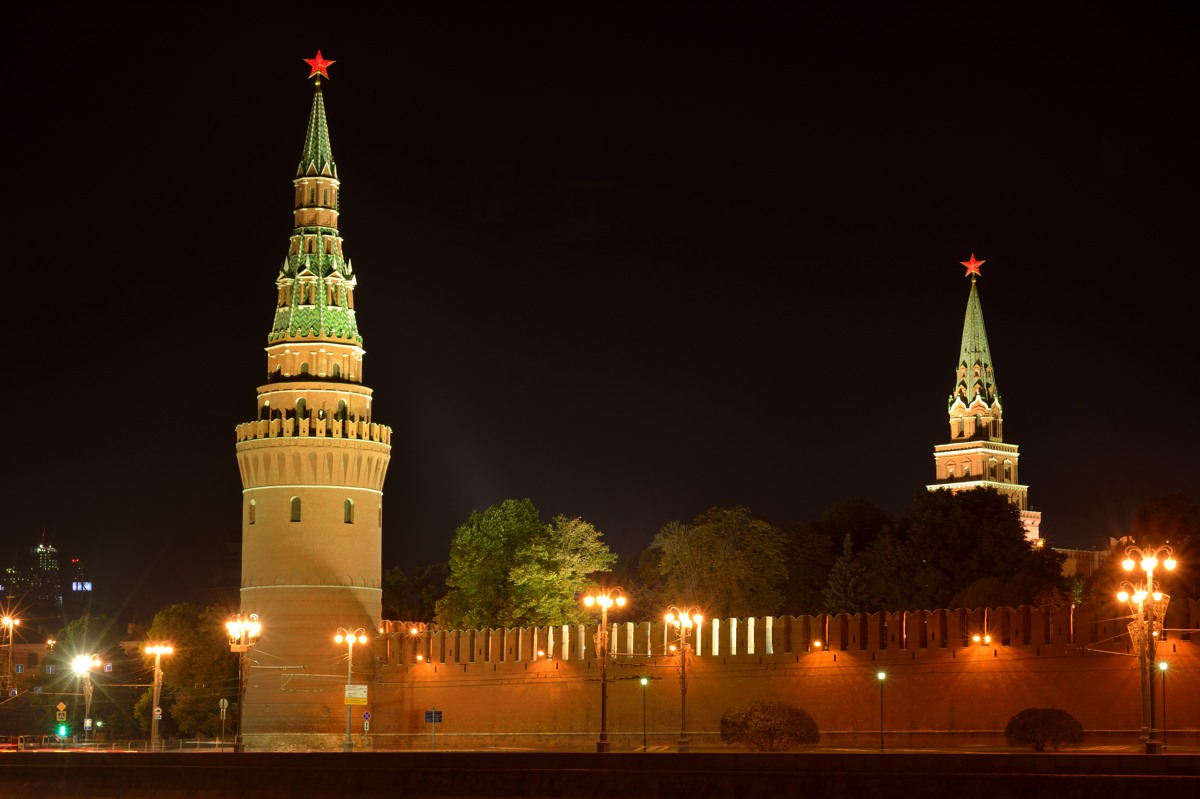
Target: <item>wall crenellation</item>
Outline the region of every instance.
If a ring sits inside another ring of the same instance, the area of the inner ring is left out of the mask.
[[[1031,606],[945,610],[708,619],[688,636],[695,656],[706,658],[795,654],[822,650],[876,652],[961,648],[979,645],[987,635],[993,647],[1089,646],[1107,644],[1110,650],[1128,643],[1127,618],[1097,604],[1052,608]],[[422,661],[437,664],[458,664],[532,661],[542,659],[579,660],[595,658],[597,624],[469,630],[423,629],[413,636],[410,623],[382,621],[381,662],[407,666]],[[612,622],[608,647],[613,656],[664,656],[678,640],[678,631],[664,621]],[[1167,610],[1165,639],[1200,628],[1200,600],[1175,600]]]

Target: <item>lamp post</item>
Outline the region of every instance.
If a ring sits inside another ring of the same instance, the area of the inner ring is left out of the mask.
[[[1140,739],[1145,745],[1146,754],[1162,753],[1162,742],[1157,739],[1155,693],[1152,672],[1156,659],[1157,642],[1162,630],[1169,598],[1154,581],[1154,571],[1160,563],[1170,572],[1176,565],[1171,548],[1167,546],[1144,549],[1131,546],[1126,549],[1126,558],[1122,563],[1124,570],[1131,572],[1139,565],[1145,576],[1144,584],[1123,582],[1117,597],[1121,602],[1127,602],[1134,619],[1128,626],[1130,637],[1136,649],[1140,674],[1142,723]]]
[[[368,640],[364,629],[360,627],[350,630],[339,626],[334,639],[335,643],[347,643],[347,686],[352,685],[353,648],[356,641],[365,644]],[[346,703],[346,730],[343,750],[348,752],[353,750],[351,735],[351,706]]]
[[[20,625],[20,620],[9,614],[5,614],[0,621],[0,625],[6,630],[8,642],[7,665],[5,676],[5,688],[11,688],[15,686],[15,678],[13,660],[13,640],[15,632],[15,627]]]
[[[647,740],[646,690],[649,680],[646,676],[640,677],[640,683],[642,688],[643,700],[643,752],[648,751]]]
[[[257,614],[238,614],[225,623],[230,643],[230,651],[238,653],[238,690],[237,721],[234,752],[243,751],[244,744],[242,738],[241,723],[244,712],[244,681],[246,654],[257,642],[262,630],[262,625]]]
[[[1162,687],[1162,714],[1161,739],[1165,749],[1167,730],[1167,713],[1166,690],[1166,675],[1168,668],[1168,663],[1164,660],[1159,660],[1158,667],[1161,673]]]
[[[879,671],[876,675],[880,688],[880,751],[884,752],[884,684],[888,674],[884,671]]]
[[[74,658],[72,665],[74,672],[82,679],[85,704],[85,715],[84,742],[87,741],[87,729],[90,725],[90,708],[93,692],[93,687],[90,677],[91,669],[99,667],[101,663],[99,655],[94,654],[90,655],[80,655]]]
[[[686,729],[687,664],[690,651],[690,646],[687,639],[689,630],[702,621],[703,617],[696,606],[681,610],[673,605],[664,616],[667,624],[675,626],[679,631],[680,641],[678,649],[680,657],[681,719],[681,731],[678,743],[678,751],[685,754],[689,749],[689,742]]]
[[[608,657],[608,639],[607,614],[608,608],[615,604],[622,608],[627,602],[620,587],[589,589],[582,601],[588,608],[599,605],[601,614],[601,623],[595,639],[600,662],[601,684],[601,703],[600,734],[597,743],[597,752],[610,752],[610,747],[607,732],[606,708],[607,704],[607,691],[606,668]]]
[[[160,700],[162,681],[161,659],[163,655],[173,654],[173,647],[168,644],[152,644],[143,648],[144,653],[155,655],[153,695],[153,707],[151,729],[151,751],[161,751],[161,740],[159,732],[160,720]]]

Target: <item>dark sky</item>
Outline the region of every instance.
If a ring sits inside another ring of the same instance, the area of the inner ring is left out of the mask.
[[[1197,54],[1186,25],[1169,12],[1083,7],[1057,18],[962,6],[950,12],[795,7],[850,4],[438,4],[349,17],[324,4],[41,5],[6,21],[7,106],[3,137],[8,289],[7,471],[0,508],[6,562],[45,533],[65,556],[81,556],[115,601],[198,600],[223,573],[226,546],[241,536],[234,425],[253,418],[280,266],[291,228],[291,185],[312,97],[304,62],[318,50],[335,61],[325,93],[333,150],[343,184],[341,230],[358,276],[357,307],[376,419],[393,427],[393,453],[385,489],[384,568],[445,561],[453,531],[476,509],[527,496],[543,513],[590,520],[620,555],[634,558],[664,523],[739,504],[782,527],[817,518],[830,505],[862,495],[897,516],[933,476],[933,446],[948,439],[947,408],[969,287],[960,260],[986,258],[979,287],[1011,443],[1051,546],[1094,547],[1123,532],[1147,497],[1200,492],[1199,438],[1190,410],[1196,396]]]

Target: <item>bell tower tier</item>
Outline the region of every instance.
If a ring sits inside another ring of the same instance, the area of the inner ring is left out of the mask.
[[[256,615],[262,626],[257,643],[245,649],[242,676],[244,697],[238,712],[242,745],[250,749],[340,749],[352,747],[349,728],[342,725],[349,683],[370,690],[376,660],[370,642],[380,628],[382,588],[382,496],[391,450],[391,429],[373,420],[372,390],[363,383],[364,351],[354,308],[355,275],[338,229],[341,186],[331,151],[320,79],[329,63],[319,55],[310,62],[317,77],[303,154],[294,180],[293,231],[276,282],[274,321],[267,337],[265,382],[258,386],[255,418],[236,426],[236,454],[243,489],[242,524],[241,613]],[[358,647],[334,642],[338,630],[362,632],[369,642]],[[359,727],[357,746],[365,746]]]
[[[926,487],[930,490],[946,489],[954,491],[985,487],[994,488],[1019,509],[1028,541],[1040,541],[1041,513],[1028,508],[1028,486],[1019,482],[1017,445],[1003,442],[1003,411],[997,387],[976,281],[982,261],[977,261],[973,253],[969,262],[962,262],[971,281],[958,362],[955,368],[955,384],[948,401],[950,442],[934,447],[935,482]]]

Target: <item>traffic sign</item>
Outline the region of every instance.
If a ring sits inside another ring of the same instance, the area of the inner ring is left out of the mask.
[[[442,723],[442,711],[434,709],[425,711],[425,723]]]
[[[56,709],[60,712],[61,712],[65,711],[67,707],[64,703],[60,701],[56,707]]]
[[[225,710],[228,708],[229,704],[228,700],[224,698],[219,700],[219,707],[221,710]]]
[[[66,721],[66,712],[61,710],[56,712],[56,721]]]
[[[372,718],[372,714],[368,711],[364,711],[362,715],[362,719],[369,722]]]
[[[92,718],[84,718],[84,730],[90,731],[92,728]]]
[[[364,720],[363,724],[364,732],[368,732],[370,728],[370,721],[368,720]]]
[[[163,712],[161,707],[155,707],[153,711],[153,718],[157,720],[161,720],[162,718]]]
[[[368,685],[357,685],[347,684],[345,687],[345,705],[366,705],[368,702]]]

